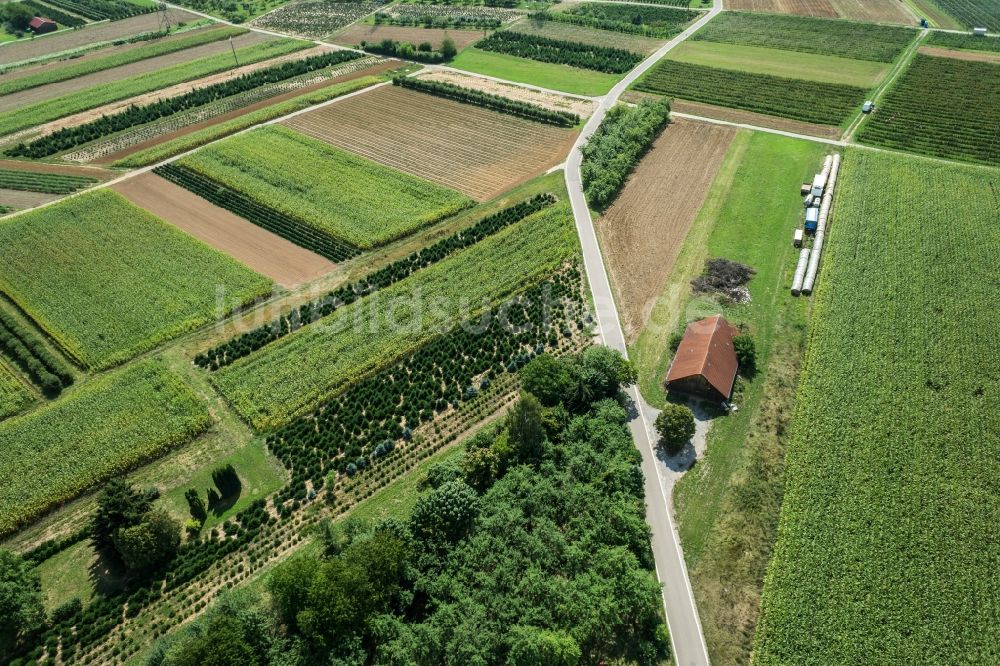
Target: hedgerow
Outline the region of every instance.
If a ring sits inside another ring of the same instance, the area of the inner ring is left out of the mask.
[[[378,270],[353,283],[344,285],[320,298],[306,303],[270,323],[252,330],[195,356],[194,364],[213,371],[225,366],[306,325],[331,314],[338,308],[353,302],[360,297],[369,295],[407,277],[417,271],[441,260],[459,250],[472,245],[508,226],[554,203],[555,199],[552,195],[542,194],[486,217],[469,227]]]
[[[693,101],[724,106],[820,124],[839,125],[851,116],[863,103],[868,93],[867,89],[845,85],[824,83],[730,70],[667,60],[663,60],[647,72],[635,85],[637,90]]]
[[[636,165],[668,122],[670,109],[666,100],[654,101],[645,100],[635,107],[620,105],[613,107],[608,113],[597,130],[582,148],[581,175],[585,193],[590,204],[598,209],[603,209],[613,201]]]
[[[762,13],[738,12],[723,12],[693,35],[692,39],[763,47],[880,62],[892,62],[917,36],[917,31],[905,27],[853,22],[841,20]]]
[[[608,73],[625,73],[644,59],[642,55],[621,49],[596,46],[520,33],[509,30],[501,30],[475,43],[475,48],[539,61],[564,65]]]
[[[230,80],[202,87],[186,93],[141,106],[130,106],[122,112],[79,125],[63,128],[28,144],[21,143],[5,151],[7,155],[36,159],[58,153],[134,126],[143,124],[268,84],[286,80],[313,71],[363,57],[361,53],[345,50],[341,50],[297,60],[288,61],[278,65],[257,70]]]
[[[455,56],[457,52],[453,42],[445,42],[451,46],[443,45],[441,50],[434,50],[429,42],[423,42],[416,46],[408,42],[402,42],[390,39],[384,39],[378,42],[361,42],[359,46],[366,51],[390,57],[397,57],[431,64],[444,62]]]
[[[56,397],[64,387],[70,386],[74,380],[72,372],[66,363],[47,349],[35,333],[17,321],[5,311],[0,310],[0,349],[17,364],[48,397]]]
[[[553,111],[537,105],[449,83],[404,76],[393,78],[393,84],[399,86],[462,102],[468,103],[520,117],[562,127],[571,127],[579,123],[579,116],[565,111]]]

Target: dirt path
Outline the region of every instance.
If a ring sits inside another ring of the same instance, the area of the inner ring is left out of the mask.
[[[118,160],[145,149],[233,119],[254,111],[333,85],[364,77],[378,74],[399,66],[398,61],[385,61],[370,67],[304,87],[267,99],[210,119],[186,127],[171,133],[164,134],[95,160],[95,164],[111,164]]]
[[[663,132],[627,183],[621,194],[597,224],[605,258],[608,263],[627,339],[630,343],[638,336],[667,280],[686,236],[706,197],[736,132],[736,128],[676,119]]]
[[[112,188],[139,206],[208,244],[222,251],[287,288],[291,288],[319,277],[335,269],[333,263],[200,198],[196,195],[167,181],[152,173],[145,173],[112,186]]]
[[[671,109],[677,112],[768,128],[800,134],[832,139],[839,139],[842,135],[842,130],[837,127],[810,123],[752,112],[681,100],[672,100]]]

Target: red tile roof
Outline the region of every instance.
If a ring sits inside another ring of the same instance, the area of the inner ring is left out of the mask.
[[[36,30],[44,26],[49,25],[55,26],[57,24],[50,19],[36,16],[29,21],[29,27],[34,30]]]
[[[730,396],[738,367],[738,362],[731,338],[740,332],[720,315],[715,315],[689,324],[667,374],[667,383],[693,376],[701,375],[721,394],[727,398]]]

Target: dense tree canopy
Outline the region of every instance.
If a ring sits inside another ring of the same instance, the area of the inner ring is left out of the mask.
[[[9,551],[0,550],[0,662],[14,649],[20,637],[41,626],[45,617],[41,599],[41,589],[39,576],[32,563]]]

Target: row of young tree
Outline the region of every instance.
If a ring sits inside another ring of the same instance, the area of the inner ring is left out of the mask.
[[[645,100],[636,106],[618,105],[610,109],[597,130],[582,148],[581,176],[585,194],[591,206],[599,210],[606,208],[616,197],[635,167],[669,121],[670,106],[666,99],[654,100]]]
[[[562,127],[571,127],[579,123],[579,115],[567,112],[551,110],[538,105],[445,82],[429,80],[405,76],[393,77],[394,85],[490,109],[544,123]]]
[[[475,43],[476,48],[539,61],[565,65],[609,73],[625,73],[643,60],[643,55],[612,47],[605,47],[520,33],[512,30],[501,30]]]
[[[634,381],[635,372],[619,354],[605,348],[592,348],[568,358],[539,355],[521,371],[525,392],[502,423],[474,435],[458,458],[431,466],[423,482],[426,490],[408,516],[367,524],[350,520],[320,529],[321,554],[298,555],[268,576],[268,602],[253,592],[238,592],[225,599],[200,620],[159,642],[147,660],[150,666],[201,664],[271,664],[406,665],[470,664],[575,666],[581,663],[615,662],[654,666],[669,657],[669,641],[660,613],[660,592],[653,570],[639,458],[626,425],[628,415],[618,400],[622,385]]]
[[[16,363],[42,391],[46,397],[53,398],[60,394],[63,388],[70,386],[74,380],[72,372],[67,363],[45,347],[37,335],[6,312],[0,309],[0,351]]]
[[[435,50],[428,40],[415,45],[409,42],[398,41],[390,39],[384,39],[379,42],[367,42],[363,41],[359,44],[360,48],[366,51],[390,57],[397,57],[431,64],[444,62],[453,59],[458,52],[454,41],[450,38],[445,38],[439,49]]]
[[[6,150],[8,156],[37,159],[58,153],[132,127],[150,122],[268,84],[286,80],[304,74],[362,57],[361,53],[345,50],[340,50],[283,63],[254,71],[226,81],[197,88],[187,93],[167,98],[145,105],[132,105],[123,111],[109,116],[102,116],[94,121],[61,129],[27,144],[21,143]]]

